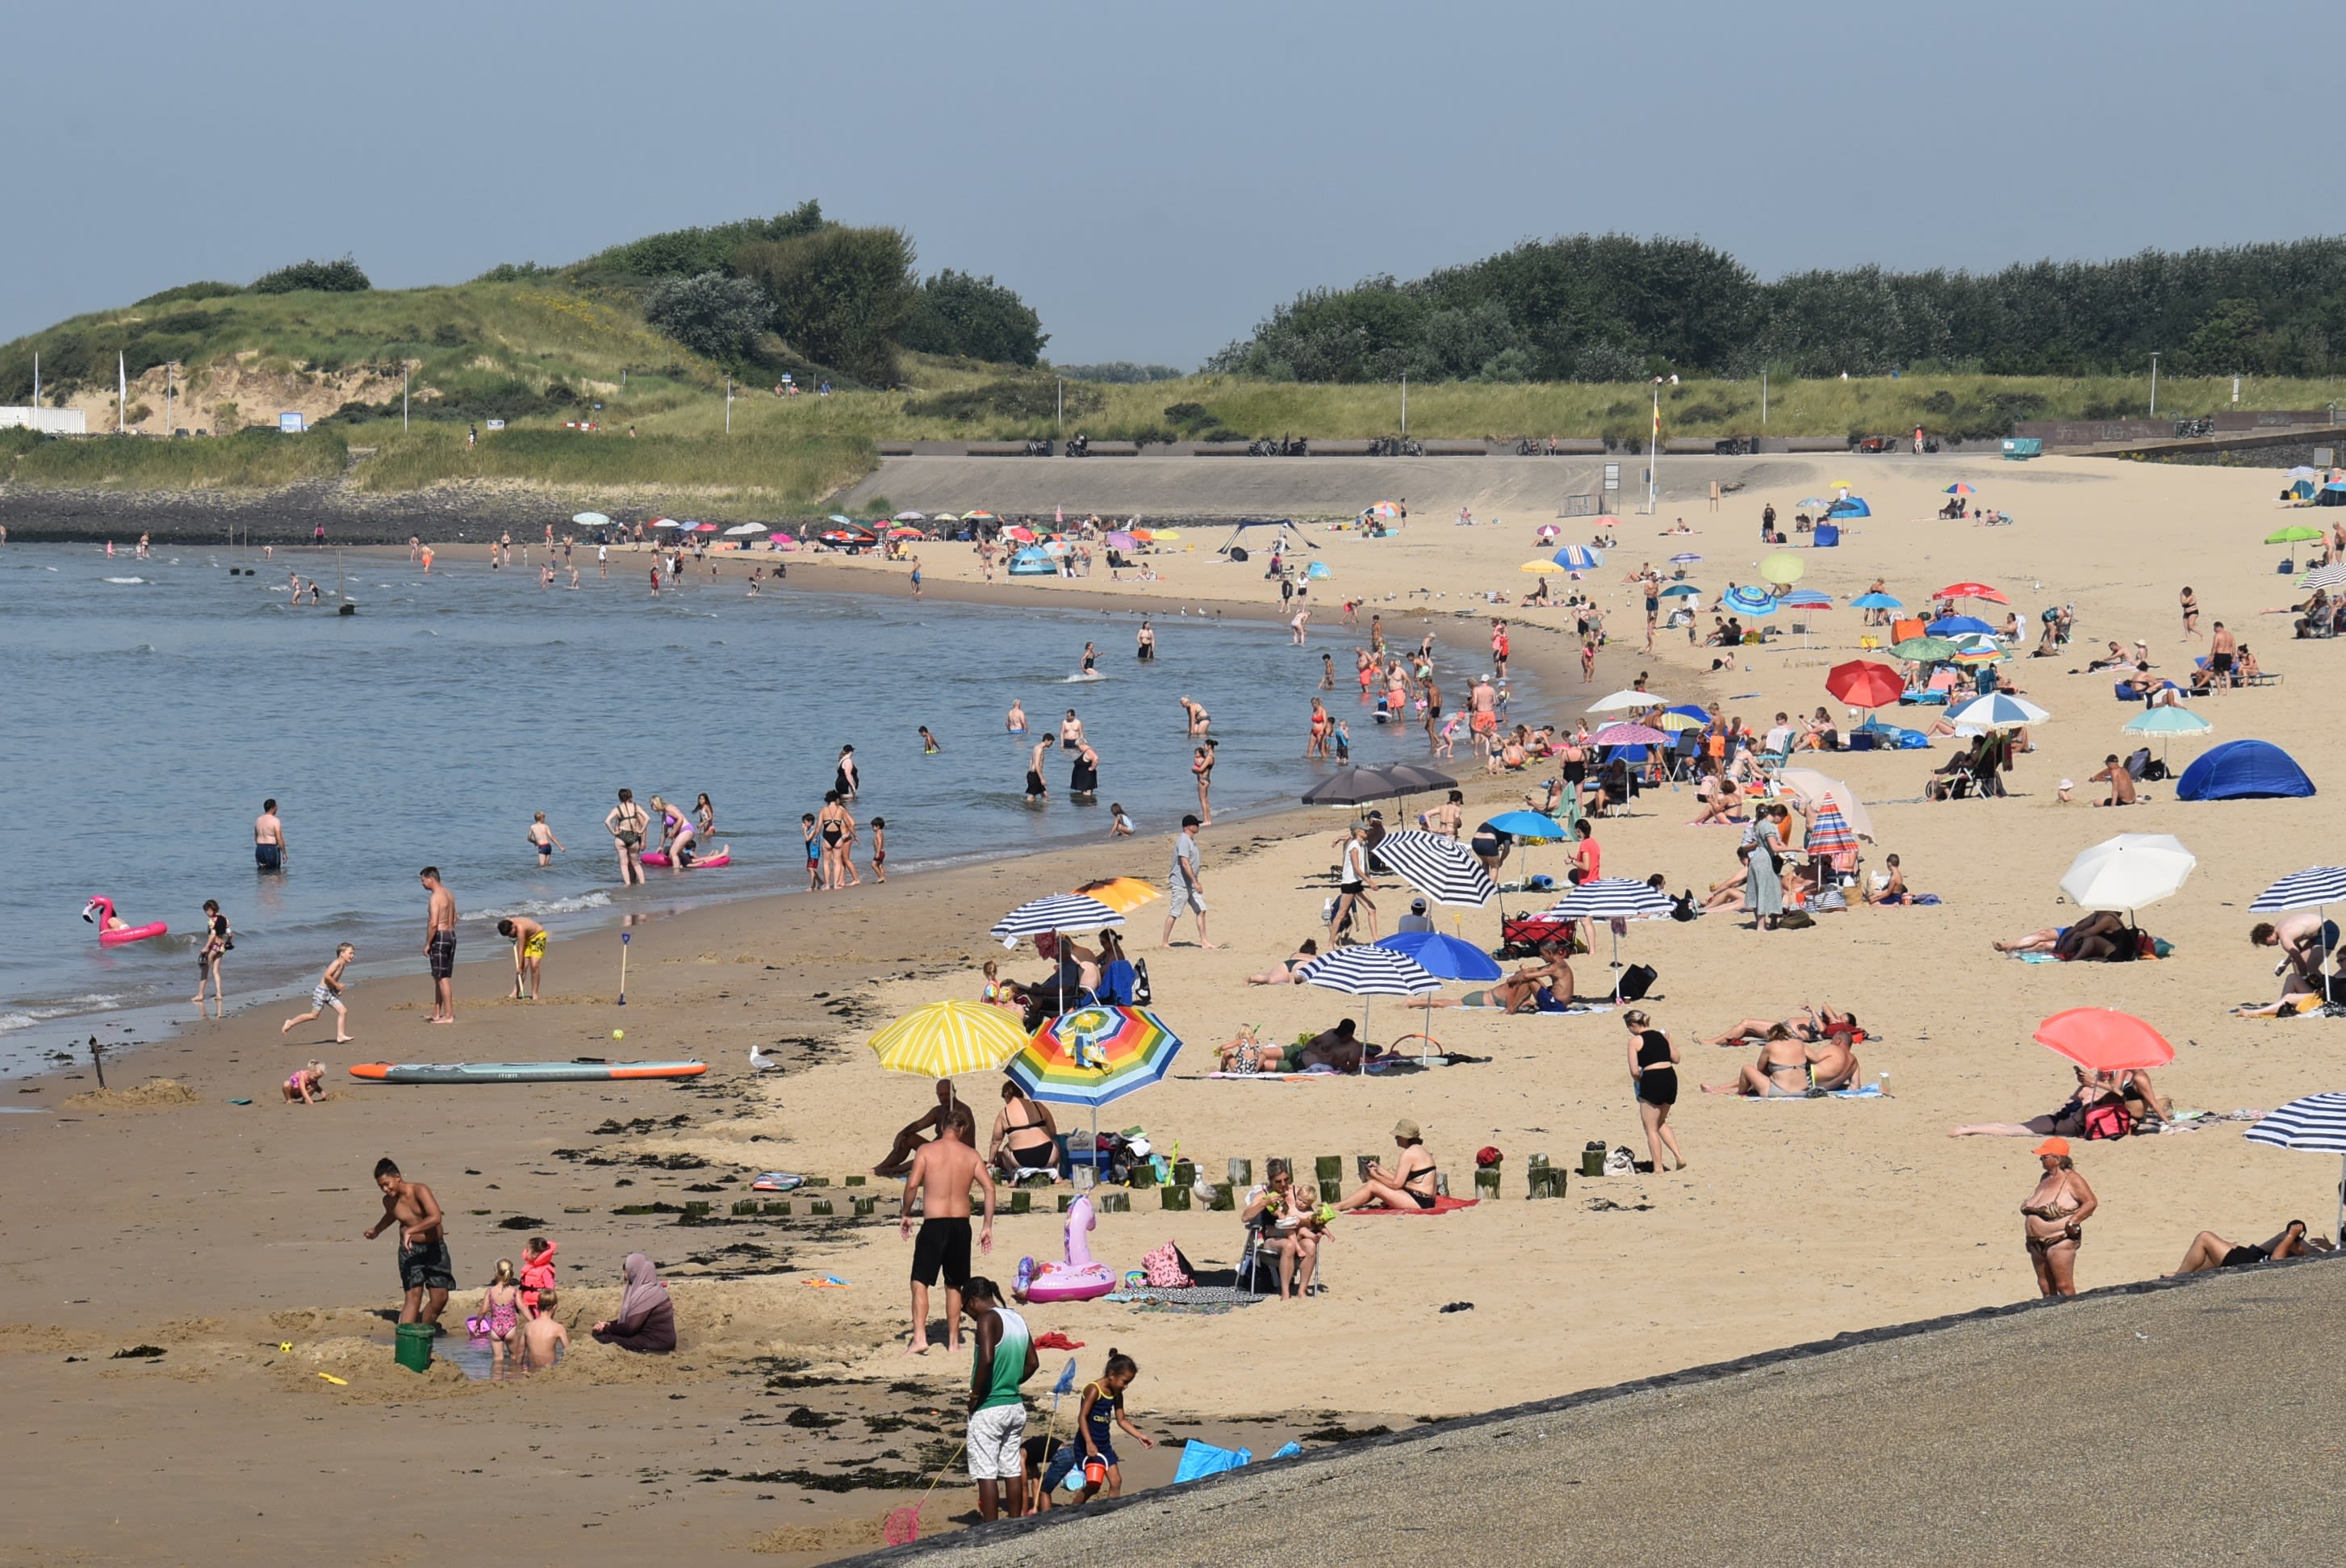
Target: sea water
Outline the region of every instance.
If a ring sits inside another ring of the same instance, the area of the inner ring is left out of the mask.
[[[304,994],[342,940],[359,945],[356,974],[421,973],[426,902],[415,873],[436,863],[460,907],[460,959],[499,953],[498,916],[527,913],[563,934],[636,912],[806,886],[801,814],[819,809],[844,742],[862,766],[860,871],[871,881],[869,822],[884,816],[891,872],[1076,842],[1108,843],[1110,801],[1125,805],[1147,846],[1137,858],[1159,879],[1170,836],[1196,799],[1180,696],[1192,696],[1213,714],[1217,819],[1291,803],[1329,766],[1301,757],[1323,650],[1336,655],[1332,711],[1349,719],[1356,763],[1425,759],[1420,730],[1374,726],[1351,673],[1358,632],[1328,619],[1300,649],[1282,626],[1154,608],[1158,658],[1135,659],[1138,612],[991,606],[770,587],[753,600],[738,576],[649,596],[648,555],[615,551],[607,581],[579,550],[580,587],[541,588],[535,570],[439,559],[429,576],[394,554],[343,553],[340,577],[358,614],[337,615],[334,553],[174,547],[146,560],[77,545],[0,547],[0,756],[15,811],[9,895],[0,902],[0,1074],[24,1072],[137,1008],[144,1020],[191,1016],[203,900],[218,899],[236,934],[224,971],[232,1005],[270,992]],[[678,873],[650,869],[648,887],[622,890],[604,820],[620,786],[689,808],[707,791],[731,867]],[[1072,803],[1064,756],[1046,755],[1047,805],[1023,800],[1027,748],[1074,708],[1102,759],[1099,801]],[[1482,620],[1437,616],[1437,668],[1457,708],[1487,641]],[[132,925],[168,921],[167,937],[107,950],[78,913],[97,894]],[[291,849],[281,873],[256,871],[250,828],[266,798],[277,799]],[[537,809],[567,848],[544,871],[525,839]],[[323,604],[289,605],[290,571],[323,583]],[[1096,641],[1105,681],[1073,683],[1086,640]],[[1388,614],[1393,643],[1415,645],[1420,616]],[[1022,698],[1031,733],[1008,737],[1003,714]],[[974,940],[1003,911],[968,911]],[[923,723],[944,751],[923,755]]]

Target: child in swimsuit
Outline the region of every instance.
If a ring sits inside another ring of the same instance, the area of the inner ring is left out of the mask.
[[[1120,1494],[1120,1464],[1113,1442],[1113,1427],[1118,1426],[1149,1450],[1156,1442],[1132,1424],[1124,1410],[1124,1393],[1137,1376],[1137,1363],[1129,1357],[1111,1348],[1102,1378],[1084,1388],[1078,1410],[1078,1431],[1082,1443],[1085,1485],[1081,1501],[1088,1502],[1104,1490],[1110,1498]]]
[[[803,813],[801,821],[811,891],[821,887],[820,847],[817,840],[816,820],[812,813]]]
[[[872,855],[877,882],[884,884],[887,880],[883,870],[886,858],[884,818],[876,816],[872,820]]]
[[[481,1315],[492,1343],[493,1370],[501,1367],[510,1349],[518,1356],[517,1332],[521,1322],[521,1293],[517,1286],[514,1263],[507,1259],[499,1259],[493,1280],[484,1292]]]
[[[558,1246],[541,1236],[533,1236],[527,1244],[520,1275],[520,1298],[525,1311],[532,1318],[553,1311],[557,1300],[557,1274],[554,1258]]]
[[[285,1103],[319,1104],[321,1087],[325,1069],[321,1062],[313,1060],[284,1081],[282,1091]]]

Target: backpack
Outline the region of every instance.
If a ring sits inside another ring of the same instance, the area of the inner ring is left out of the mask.
[[[2090,1107],[2084,1115],[2085,1135],[2088,1141],[2112,1140],[2127,1136],[2133,1131],[2133,1118],[2121,1102],[2106,1101]]]
[[[1131,1004],[1135,1006],[1146,1006],[1150,1004],[1153,994],[1148,972],[1145,959],[1136,959],[1131,961],[1135,975],[1135,982],[1132,989]]]
[[[1672,921],[1681,922],[1693,921],[1698,918],[1698,913],[1694,897],[1689,889],[1683,891],[1673,902],[1669,917]]]
[[[1650,965],[1641,963],[1629,966],[1623,971],[1619,982],[1618,993],[1621,1000],[1632,1002],[1645,999],[1658,978],[1658,972]]]
[[[1183,1260],[1175,1243],[1169,1239],[1165,1245],[1143,1256],[1141,1268],[1151,1287],[1160,1288],[1183,1288],[1194,1286],[1196,1280],[1183,1268]]]
[[[1810,929],[1815,923],[1813,917],[1803,910],[1792,910],[1777,917],[1776,928],[1780,930]]]

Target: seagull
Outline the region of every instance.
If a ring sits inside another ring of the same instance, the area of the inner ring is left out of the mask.
[[[760,1046],[753,1044],[749,1052],[749,1060],[753,1072],[761,1072],[770,1069],[778,1069],[780,1064],[774,1058],[765,1055]]]

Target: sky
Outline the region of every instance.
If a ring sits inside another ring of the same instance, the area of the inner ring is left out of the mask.
[[[987,5],[404,1],[394,6],[119,4],[9,7],[0,124],[0,340],[200,278],[242,281],[301,258],[354,255],[380,288],[460,281],[502,261],[564,262],[645,232],[785,210],[813,196],[834,219],[906,229],[923,266],[994,275],[1039,310],[1059,363],[1127,359],[1193,367],[1302,289],[1467,261],[1525,239],[1588,230],[1696,237],[1733,252],[1764,277],[1821,266],[1971,267],[2295,238],[2346,226],[2334,96],[2315,67],[2333,25],[2326,7],[2272,0],[2235,19],[2200,4],[1736,5],[1387,4]]]

